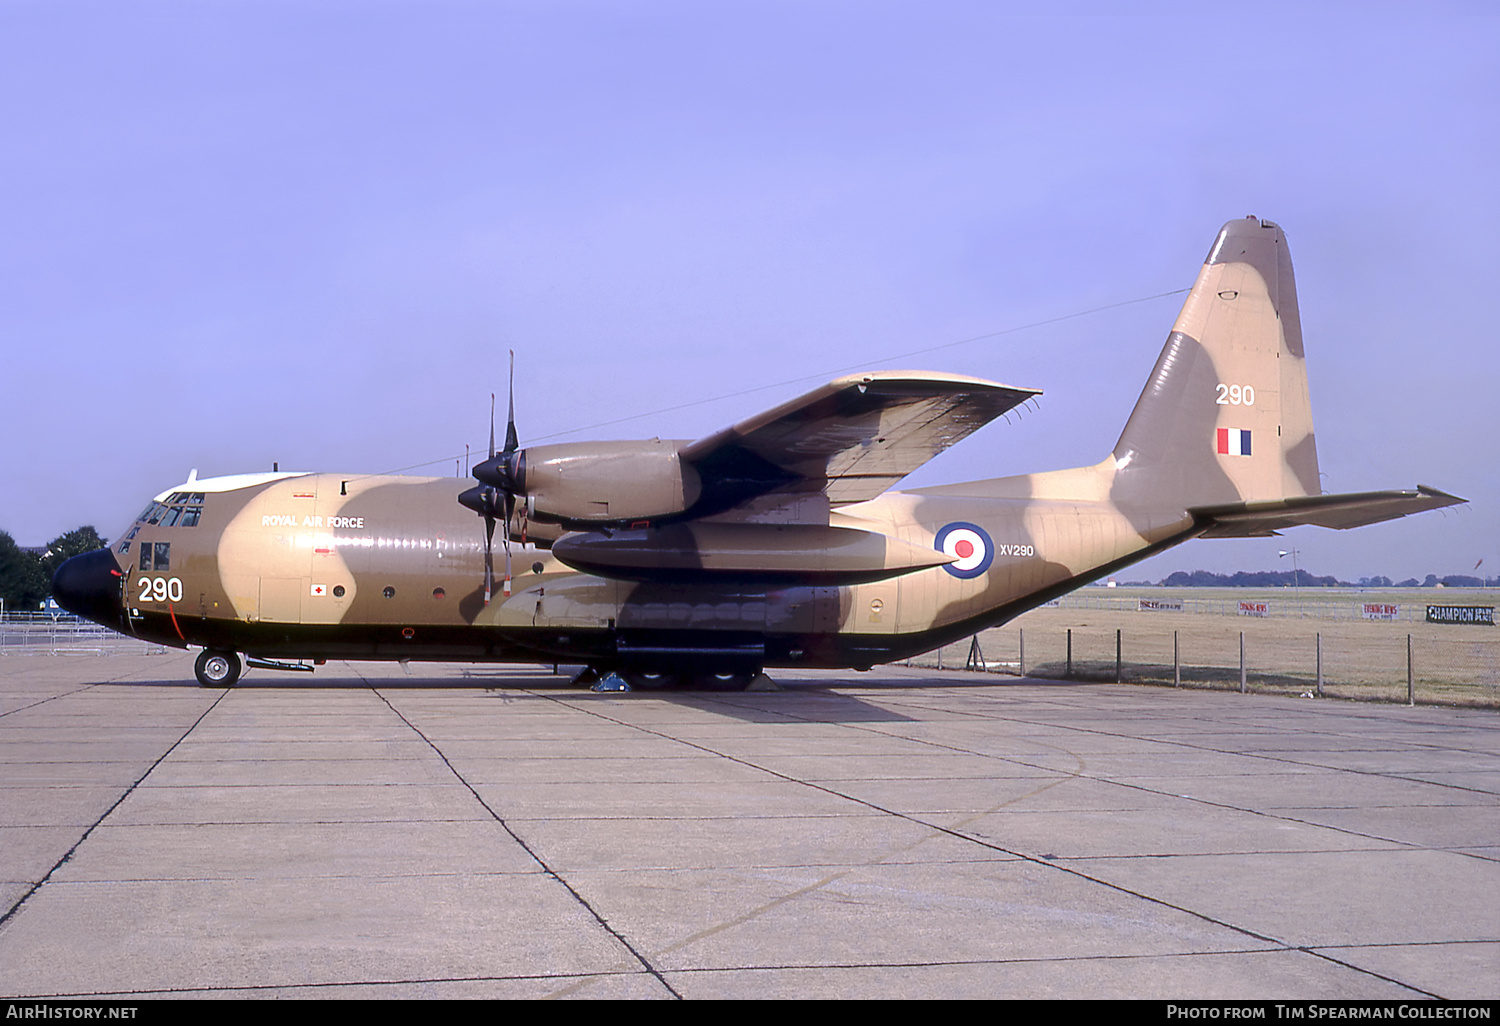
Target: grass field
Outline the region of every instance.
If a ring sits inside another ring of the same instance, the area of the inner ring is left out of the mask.
[[[1320,640],[1324,695],[1341,698],[1406,702],[1409,635],[1414,696],[1417,703],[1500,706],[1500,627],[1425,623],[1427,604],[1496,606],[1500,595],[1495,589],[1303,589],[1298,596],[1285,589],[1090,588],[979,635],[980,650],[990,672],[1020,673],[1023,635],[1027,676],[1111,682],[1116,678],[1116,635],[1119,631],[1121,682],[1171,686],[1174,682],[1174,636],[1179,658],[1176,676],[1185,687],[1240,688],[1240,639],[1243,631],[1246,690],[1290,695],[1316,691]],[[964,667],[971,650],[969,642],[944,647],[940,655],[944,667]],[[1366,602],[1399,607],[1396,620],[1366,620],[1360,611]],[[1140,610],[1141,598],[1182,602],[1183,610]],[[1265,616],[1238,615],[1239,602],[1265,603]],[[912,660],[913,665],[938,665],[939,652]],[[1068,655],[1069,631],[1072,639],[1071,673]]]

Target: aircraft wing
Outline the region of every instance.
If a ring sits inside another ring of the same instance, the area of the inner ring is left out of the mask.
[[[773,492],[823,492],[831,504],[859,502],[876,497],[924,463],[1040,391],[1007,386],[972,377],[931,372],[895,371],[845,376],[802,396],[686,446],[679,455],[699,473],[709,506],[726,509],[742,501]]]
[[[1190,512],[1197,518],[1212,524],[1202,537],[1212,538],[1270,536],[1290,527],[1308,524],[1337,529],[1349,529],[1466,502],[1460,498],[1420,484],[1417,489],[1294,497],[1278,500],[1193,508]]]

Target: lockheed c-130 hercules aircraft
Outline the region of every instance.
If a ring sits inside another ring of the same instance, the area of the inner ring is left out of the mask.
[[[1322,495],[1292,267],[1281,228],[1250,216],[1222,227],[1114,449],[1096,465],[901,492],[888,490],[923,463],[1038,392],[952,374],[898,371],[850,375],[698,441],[620,441],[519,447],[512,403],[504,448],[475,468],[476,487],[448,478],[274,472],[189,480],[160,494],[111,546],[66,561],[52,583],[60,606],[118,631],[163,645],[203,647],[195,672],[204,686],[231,686],[241,674],[241,652],[255,664],[291,669],[330,659],[481,661],[581,664],[641,688],[680,682],[741,688],[768,667],[867,668],[949,644],[1190,538],[1266,536],[1299,524],[1352,528],[1465,501],[1433,489]],[[505,571],[496,589],[492,536],[501,527]]]

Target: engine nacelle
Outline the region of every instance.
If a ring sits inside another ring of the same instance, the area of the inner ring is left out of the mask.
[[[529,517],[538,521],[584,526],[652,520],[683,512],[698,499],[701,488],[698,473],[678,458],[682,442],[653,439],[640,441],[568,443],[530,447],[517,452],[507,467],[498,468],[506,476],[502,479],[524,503]]]

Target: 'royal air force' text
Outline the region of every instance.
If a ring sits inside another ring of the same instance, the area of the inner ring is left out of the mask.
[[[268,514],[262,516],[262,526],[277,527],[305,527],[331,529],[344,529],[363,530],[365,526],[365,518],[361,517],[309,515],[300,516],[293,514]]]

